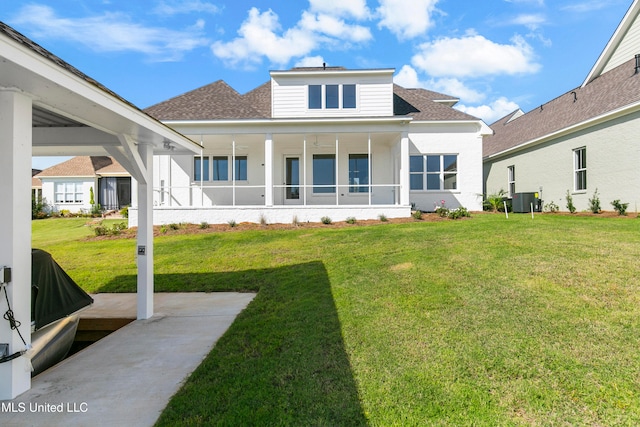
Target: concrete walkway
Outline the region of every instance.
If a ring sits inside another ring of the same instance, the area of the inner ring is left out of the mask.
[[[14,400],[0,402],[0,426],[152,426],[155,422],[173,394],[177,392],[190,373],[198,366],[241,311],[251,302],[255,295],[250,293],[169,293],[154,296],[155,314],[151,319],[132,322],[31,380],[33,388]],[[83,317],[127,317],[129,312],[135,318],[136,306],[136,294],[94,294],[95,303],[92,308],[82,313]]]

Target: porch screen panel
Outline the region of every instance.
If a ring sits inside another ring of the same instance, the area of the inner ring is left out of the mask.
[[[118,209],[117,178],[100,178],[99,183],[99,203],[103,209],[110,210]]]
[[[318,154],[313,156],[313,193],[335,193],[335,179],[336,175],[335,166],[335,155],[331,154]]]
[[[234,177],[236,181],[247,181],[247,156],[236,156],[234,164]]]

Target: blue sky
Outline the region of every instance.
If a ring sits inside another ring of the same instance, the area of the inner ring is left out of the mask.
[[[1,2],[0,19],[139,107],[144,108],[220,79],[225,81],[242,94],[269,80],[268,70],[323,64],[353,68],[395,68],[395,83],[407,87],[422,87],[461,98],[457,108],[483,119],[489,124],[518,108],[528,111],[580,85],[599,56],[631,4],[631,0],[238,0],[232,2],[211,0],[36,0],[32,2]],[[34,167],[47,167],[55,160],[34,160]]]

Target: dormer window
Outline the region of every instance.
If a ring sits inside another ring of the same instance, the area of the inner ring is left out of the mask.
[[[356,84],[346,84],[342,85],[334,84],[326,85],[308,85],[308,109],[355,109],[357,104],[356,99]]]

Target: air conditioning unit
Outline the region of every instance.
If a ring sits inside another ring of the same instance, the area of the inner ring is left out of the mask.
[[[533,203],[533,212],[542,212],[542,201],[539,197],[538,192],[524,192],[522,193],[514,193],[512,199],[512,211],[516,213],[527,213],[531,211],[531,206]]]

